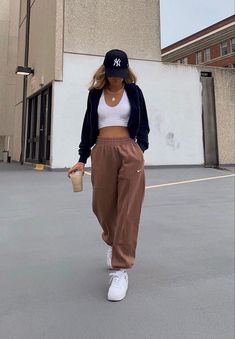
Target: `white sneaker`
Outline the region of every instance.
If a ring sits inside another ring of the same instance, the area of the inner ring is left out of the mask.
[[[113,269],[111,261],[112,261],[112,247],[110,246],[108,246],[107,255],[106,259],[107,261],[107,265],[109,269]]]
[[[119,301],[125,298],[128,287],[128,275],[126,269],[121,269],[113,272],[109,273],[110,277],[110,285],[107,297],[109,301]]]

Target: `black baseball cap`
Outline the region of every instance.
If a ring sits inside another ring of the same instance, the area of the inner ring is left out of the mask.
[[[106,53],[103,64],[105,67],[105,75],[108,77],[117,77],[126,78],[128,73],[128,68],[129,64],[128,63],[128,58],[127,54],[123,51],[118,49],[112,49]]]

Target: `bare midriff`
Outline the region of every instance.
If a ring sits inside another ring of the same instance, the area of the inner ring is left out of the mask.
[[[127,127],[121,126],[107,126],[109,127],[104,127],[100,129],[99,130],[99,137],[109,138],[116,137],[129,137],[129,131]]]

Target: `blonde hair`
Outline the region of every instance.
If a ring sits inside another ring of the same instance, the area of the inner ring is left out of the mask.
[[[103,65],[101,65],[96,71],[94,74],[92,79],[89,85],[89,90],[93,89],[93,88],[97,89],[101,89],[108,83],[107,78],[105,75],[105,66]],[[124,80],[124,82],[128,84],[131,83],[135,83],[137,82],[137,78],[136,76],[130,67],[128,67],[127,79],[126,77]]]

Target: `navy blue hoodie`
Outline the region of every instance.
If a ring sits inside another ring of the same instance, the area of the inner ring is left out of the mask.
[[[125,89],[130,103],[131,109],[130,115],[127,127],[128,127],[130,137],[135,140],[136,140],[143,152],[149,147],[148,136],[150,131],[147,112],[144,97],[142,92],[138,85],[132,83],[130,84],[125,84]],[[91,89],[89,92],[87,102],[87,107],[83,122],[82,130],[81,135],[81,141],[79,147],[78,154],[80,155],[79,162],[83,162],[85,164],[90,155],[91,148],[96,142],[97,137],[99,133],[98,126],[98,113],[97,111],[100,98],[102,94],[103,89]]]

